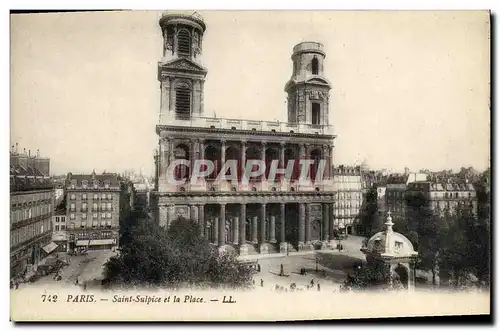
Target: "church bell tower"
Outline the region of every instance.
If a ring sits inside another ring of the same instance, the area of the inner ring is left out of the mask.
[[[199,14],[164,13],[159,21],[163,36],[163,56],[158,65],[158,79],[161,85],[161,100],[160,121],[167,122],[173,120],[189,120],[203,114],[203,89],[207,70],[201,65],[202,47],[202,41],[206,26]]]
[[[293,62],[293,71],[292,76],[285,86],[285,91],[288,95],[288,123],[305,124],[317,126],[325,126],[329,125],[329,93],[331,86],[329,82],[324,76],[324,62],[326,55],[323,49],[323,44],[316,42],[303,42],[296,45],[293,49],[293,53],[291,58]]]

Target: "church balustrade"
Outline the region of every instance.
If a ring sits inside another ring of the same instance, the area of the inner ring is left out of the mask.
[[[174,117],[167,114],[160,114],[160,125],[184,126],[191,127],[202,127],[216,129],[225,129],[273,132],[289,133],[293,130],[293,133],[320,134],[334,134],[333,126],[329,125],[316,125],[304,123],[293,123],[274,121],[266,121],[244,120],[209,117],[199,117],[195,116],[183,117]]]

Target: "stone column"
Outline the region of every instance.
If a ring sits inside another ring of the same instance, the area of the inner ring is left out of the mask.
[[[199,160],[201,155],[200,150],[200,141],[199,139],[195,139],[193,143],[193,159],[192,163],[194,163],[194,160]]]
[[[265,238],[266,230],[266,205],[267,204],[263,203],[261,205],[260,232],[260,244],[262,244],[266,242],[266,236]]]
[[[330,203],[328,204],[329,206],[329,237],[330,245],[333,249],[336,246],[334,238],[334,214],[333,216],[334,210],[334,203]]]
[[[200,116],[202,116],[204,111],[204,82],[202,79],[200,82],[200,108],[199,113],[200,111]]]
[[[239,218],[240,217],[237,216],[233,217],[233,243],[234,245],[238,245],[239,243]]]
[[[283,142],[281,142],[280,145],[280,158],[279,162],[281,170],[282,169],[286,169],[285,158],[285,154],[286,144]],[[280,175],[280,177],[278,177],[280,180],[286,177],[286,171],[285,174]]]
[[[328,145],[327,150],[327,159],[326,157],[327,163],[327,170],[326,168],[327,179],[331,179],[332,177],[331,173],[332,163],[332,156],[331,158],[332,152],[332,146],[330,145]]]
[[[176,23],[174,26],[174,35],[173,48],[173,52],[174,54],[178,54],[178,40],[177,35],[178,37],[177,31],[178,33],[178,27]]]
[[[226,205],[224,204],[220,204],[220,209],[219,228],[218,245],[221,246],[225,245],[225,226],[226,220],[225,216],[226,212]]]
[[[255,215],[252,219],[252,242],[254,243],[258,243],[258,217],[256,216]]]
[[[269,240],[271,243],[275,243],[276,242],[275,233],[275,216],[270,216],[270,225],[269,236]]]
[[[193,83],[193,89],[192,108],[192,116],[200,116],[200,107],[201,91],[200,80],[194,80]]]
[[[299,180],[299,184],[301,180],[303,181],[307,178],[301,178],[302,172],[303,171],[302,169],[304,166],[304,164],[300,164],[300,160],[304,160],[306,157],[306,149],[305,144],[299,144],[299,164],[297,165],[298,169],[298,174],[299,178],[296,179]]]
[[[247,145],[246,141],[242,141],[241,144],[241,164],[242,170],[241,169],[242,178],[245,174],[246,157],[246,153]]]
[[[323,209],[322,213],[323,219],[323,236],[322,240],[326,242],[328,242],[329,238],[329,234],[330,230],[329,231],[330,225],[330,211],[329,204],[323,204]]]
[[[217,245],[219,241],[219,218],[217,217],[216,216],[213,220],[213,239],[213,243]]]
[[[299,248],[305,244],[305,207],[304,203],[299,203]]]
[[[241,223],[240,228],[239,243],[240,245],[244,245],[246,242],[246,204],[241,204],[240,209],[240,215]]]
[[[415,290],[415,272],[414,268],[416,267],[409,265],[411,264],[406,264],[404,265],[408,267],[407,271],[408,273],[408,291],[410,292],[414,292]]]
[[[161,111],[161,115],[162,117],[166,115],[168,116],[168,114],[170,107],[169,102],[170,94],[169,96],[170,90],[170,79],[166,76],[165,79],[161,84],[161,107],[160,105]]]
[[[196,205],[192,204],[190,204],[190,219],[193,220],[198,221],[199,223],[198,209]]]
[[[286,167],[285,160],[285,154],[286,144],[285,142],[281,142],[280,145],[280,158],[279,163],[281,168],[285,168]]]
[[[205,143],[204,139],[200,139],[199,145],[200,151],[199,150],[200,159],[204,159],[205,157]]]
[[[299,144],[299,156],[301,159],[305,158],[306,154],[306,145],[304,144]]]
[[[225,140],[221,140],[221,170],[224,165],[226,160],[225,159],[226,146],[226,142]]]
[[[306,244],[310,244],[311,240],[311,221],[312,215],[311,211],[312,207],[310,203],[307,203],[306,207],[305,228],[305,242]]]
[[[189,158],[192,165],[193,161],[196,157],[198,150],[199,150],[197,142],[199,142],[195,139],[189,139]]]
[[[174,99],[174,93],[175,95],[174,86],[174,78],[170,77],[169,78],[168,77],[170,84],[169,89],[169,111],[173,111],[175,110]]]
[[[167,230],[168,228],[174,219],[175,215],[174,214],[174,206],[173,204],[169,204],[168,206],[167,204]]]
[[[175,157],[174,152],[174,141],[172,139],[168,139],[167,141],[168,143],[169,157],[169,161],[167,165],[165,166],[167,167],[173,162]],[[166,171],[166,168],[165,169]]]
[[[163,138],[162,138],[160,142],[160,160],[159,165],[160,179],[163,180],[165,176],[167,167],[167,163],[169,158],[168,152],[169,154],[167,139]]]
[[[200,232],[203,237],[205,233],[205,221],[204,210],[204,206],[205,205],[202,204],[198,205],[198,223],[200,227]]]
[[[329,204],[322,204],[322,226],[323,230],[322,235],[321,241],[322,239],[322,249],[328,249],[329,247],[330,218]]]
[[[261,158],[264,163],[267,169],[266,158],[266,142],[262,142],[262,152]],[[261,174],[261,182],[267,181],[266,174],[266,170],[262,176]]]
[[[266,254],[268,253],[267,249],[267,245],[265,245],[266,241],[266,204],[262,202],[261,207],[260,228],[260,253],[262,254]]]
[[[286,231],[285,208],[285,203],[280,203],[280,240],[279,238],[280,244],[280,253],[286,253],[287,251],[287,245],[285,235],[286,237]]]

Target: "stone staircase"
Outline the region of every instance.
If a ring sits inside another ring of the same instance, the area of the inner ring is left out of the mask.
[[[248,254],[246,255],[258,255],[259,253],[259,252],[256,245],[255,244],[247,243],[248,247]]]
[[[291,253],[298,252],[297,248],[293,245],[289,243],[288,246],[288,251]]]
[[[279,253],[279,244],[268,243],[264,244],[267,246],[267,254],[272,254]]]

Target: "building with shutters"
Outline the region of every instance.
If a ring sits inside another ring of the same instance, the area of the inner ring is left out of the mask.
[[[66,218],[66,201],[61,201],[55,208],[52,225],[53,230],[52,235],[52,241],[58,245],[57,252],[67,252],[69,247],[68,246],[68,238]]]
[[[414,215],[421,206],[425,206],[437,215],[444,216],[448,214],[452,215],[457,213],[461,209],[468,209],[472,214],[477,215],[478,209],[478,203],[475,186],[467,181],[454,181],[449,180],[449,182],[422,181],[409,183],[406,192],[407,208],[409,212],[408,217],[413,220],[415,219]]]
[[[77,249],[99,250],[104,249],[112,249],[118,245],[119,237],[120,205],[120,200],[121,184],[117,174],[96,174],[95,171],[91,174],[76,174],[68,173],[66,181],[66,230],[68,238],[68,250],[73,251]]]
[[[176,13],[163,14],[159,23],[163,36],[163,55],[158,65],[158,79],[160,83],[161,99],[159,122],[156,127],[159,143],[155,159],[156,168],[155,183],[151,201],[155,216],[160,225],[168,227],[173,220],[182,217],[197,220],[201,226],[202,234],[214,245],[243,254],[282,252],[318,248],[328,248],[333,242],[333,216],[334,190],[331,170],[334,136],[329,117],[329,93],[331,86],[324,73],[326,55],[322,44],[317,42],[303,42],[293,46],[291,77],[285,85],[288,102],[287,117],[279,121],[209,117],[204,112],[204,83],[208,70],[202,65],[203,39],[207,27],[201,16]],[[200,160],[208,160],[215,170],[203,178],[192,178],[193,170]],[[281,174],[272,179],[270,167],[274,163],[281,170],[290,165],[288,178]],[[234,162],[232,168],[223,172],[234,180],[216,180],[227,161]],[[259,170],[253,161],[262,161],[266,166],[264,175],[249,176],[250,172]],[[301,159],[313,160],[311,164],[300,164]],[[169,172],[179,183],[168,180]],[[300,175],[308,166],[309,176]],[[327,164],[323,169],[320,165],[322,160]]]
[[[354,234],[358,220],[363,201],[363,191],[362,176],[360,167],[350,167],[341,165],[333,169],[333,176],[334,188],[337,193],[335,201],[333,215],[335,228],[339,230],[340,233],[350,234]]]
[[[52,252],[55,248],[51,241],[52,228],[51,224],[54,207],[54,186],[48,174],[41,171],[48,171],[49,166],[43,163],[43,168],[33,161],[38,157],[32,157],[29,152],[19,153],[14,149],[10,154],[10,266],[11,278],[32,272],[45,257]]]

